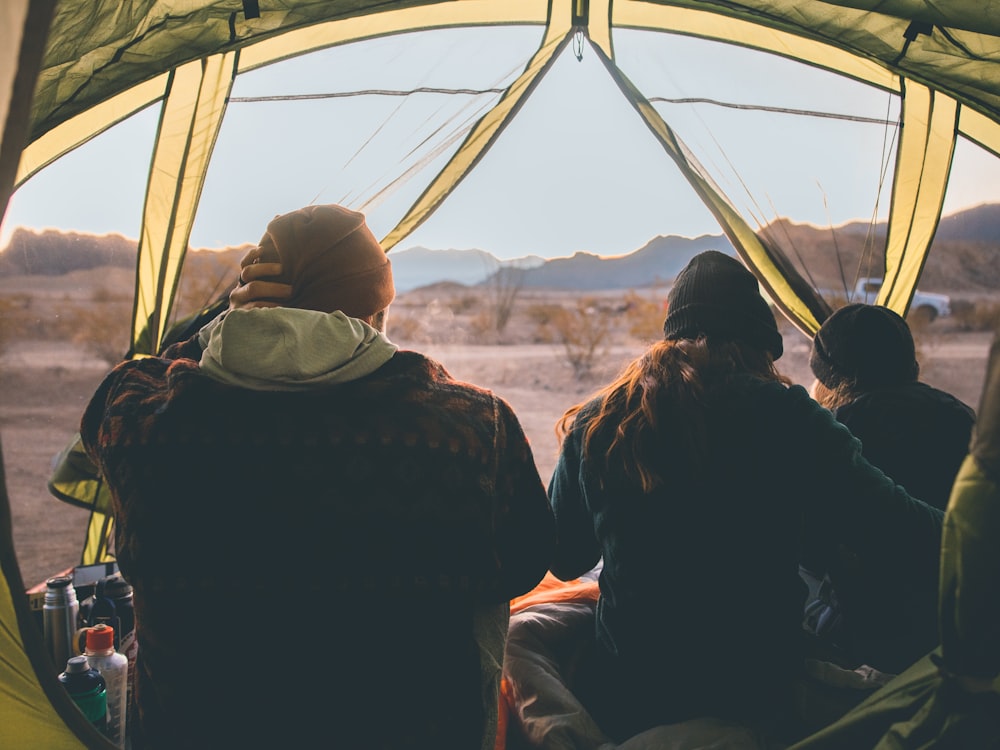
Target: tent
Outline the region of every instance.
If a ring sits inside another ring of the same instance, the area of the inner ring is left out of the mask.
[[[815,331],[830,309],[783,254],[752,227],[661,114],[653,101],[616,63],[615,35],[632,29],[722,41],[800,61],[899,95],[901,111],[885,251],[884,283],[878,301],[902,313],[908,308],[939,221],[958,136],[1000,156],[1000,41],[1000,10],[973,0],[954,0],[946,5],[918,0],[567,0],[341,0],[139,0],[123,5],[116,0],[7,0],[2,6],[0,80],[0,203],[5,210],[13,190],[48,165],[131,116],[153,108],[158,116],[141,223],[130,350],[135,357],[156,352],[167,334],[174,295],[214,149],[237,76],[313,51],[420,30],[524,26],[538,29],[538,45],[444,154],[442,164],[381,240],[387,252],[427,220],[481,160],[522,109],[562,51],[574,45],[588,46],[657,144],[669,156],[785,316],[808,335]],[[21,603],[23,587],[13,553],[4,491],[3,588],[0,592],[2,666],[0,670],[0,745],[54,747],[103,746],[77,719],[47,670]],[[84,562],[99,560],[108,520],[96,512]]]

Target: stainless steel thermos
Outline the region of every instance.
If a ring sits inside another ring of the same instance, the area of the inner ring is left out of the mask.
[[[43,629],[46,646],[55,664],[60,667],[65,666],[68,660],[76,654],[73,645],[78,625],[79,605],[71,576],[58,576],[47,580],[43,606]]]

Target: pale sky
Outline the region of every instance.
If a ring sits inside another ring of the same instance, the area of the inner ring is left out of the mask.
[[[533,254],[557,258],[580,250],[608,256],[633,252],[657,235],[719,234],[720,229],[614,85],[588,46],[579,62],[568,48],[485,158],[430,219],[396,247],[480,248],[505,259]],[[377,237],[387,233],[444,159],[428,150],[441,142],[446,155],[489,100],[485,97],[419,94],[404,98],[372,95],[311,101],[231,103],[221,131],[191,239],[193,247],[221,247],[257,241],[271,216],[312,203],[340,203],[364,211]],[[658,109],[752,224],[782,215],[822,226],[886,215],[896,129],[884,125],[693,104],[663,104]],[[617,62],[649,98],[702,97],[730,103],[818,111],[875,119],[896,118],[897,99],[844,78],[761,53],[670,35],[628,32],[615,36]],[[291,60],[240,78],[233,97],[427,87],[486,89],[508,83],[534,49],[537,29],[465,29],[434,35],[407,35],[325,51],[309,61]],[[156,114],[148,111],[98,137],[37,175],[14,195],[0,234],[1,248],[15,226],[137,236]],[[962,140],[956,154],[945,213],[986,202],[1000,202],[1000,160]],[[428,165],[382,200],[371,200],[392,178],[424,159]]]

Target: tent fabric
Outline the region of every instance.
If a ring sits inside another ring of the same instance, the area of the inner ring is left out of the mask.
[[[974,694],[966,693],[952,681],[943,678],[935,661],[936,653],[925,657],[831,726],[792,746],[787,750],[841,750],[845,748],[862,748],[874,750],[921,750],[933,748],[967,748],[971,750],[994,747],[1000,742],[1000,694],[993,692]]]
[[[1000,682],[1000,641],[996,625],[1000,620],[1000,549],[996,535],[1000,525],[1000,332],[992,343],[986,382],[968,458],[964,462],[952,491],[944,523],[940,585],[940,616],[944,665],[952,673]]]
[[[806,332],[817,330],[825,307],[796,277],[786,259],[759,237],[615,61],[614,40],[618,29],[637,29],[714,39],[774,53],[836,72],[902,96],[904,142],[896,154],[884,303],[905,312],[939,221],[956,135],[964,136],[1000,156],[1000,6],[973,0],[743,0],[359,0],[188,0],[182,4],[169,0],[4,0],[0,14],[0,204],[4,211],[13,188],[58,158],[143,109],[159,106],[159,123],[143,212],[131,343],[122,342],[137,356],[160,349],[204,180],[235,76],[274,62],[331,46],[415,30],[490,25],[532,25],[544,30],[538,47],[521,72],[470,130],[469,134],[385,238],[387,250],[427,219],[478,163],[533,93],[558,53],[581,34],[595,47],[625,97],[719,221],[742,256],[788,318]],[[944,673],[920,662],[904,681],[860,707],[823,736],[856,726],[884,726],[884,707],[898,700],[914,723],[924,715],[945,716],[940,728],[920,722],[908,736],[933,735],[969,706],[952,703],[950,671],[997,667],[995,627],[997,507],[998,377],[992,378],[971,460],[957,484],[944,542],[942,614],[945,637],[940,657]],[[84,722],[57,684],[29,615],[13,550],[7,494],[0,482],[0,745],[55,748],[110,747]],[[95,509],[86,554],[96,554],[109,521]]]
[[[170,115],[178,101],[200,102],[186,139],[177,136],[181,122],[172,115],[158,136],[141,233],[140,289],[133,321],[133,337],[155,320],[162,335],[214,141],[212,118],[224,115],[225,82],[217,78],[213,95],[206,87],[212,74],[206,68],[197,83],[179,81],[191,65],[222,55],[237,58],[235,74],[326,46],[418,29],[507,24],[544,25],[546,31],[536,54],[491,111],[483,115],[455,154],[383,240],[387,250],[424,222],[486,153],[540,80],[554,57],[578,31],[604,52],[610,70],[634,105],[643,95],[620,84],[626,77],[614,65],[613,40],[615,29],[642,29],[688,34],[775,52],[897,92],[922,86],[934,94],[932,138],[907,137],[908,149],[898,155],[891,222],[892,246],[883,276],[894,281],[885,287],[889,307],[905,313],[940,215],[955,131],[962,132],[1000,155],[1000,76],[994,75],[1000,52],[994,33],[1000,13],[973,0],[956,0],[943,9],[931,2],[847,3],[756,0],[739,4],[700,0],[377,0],[285,0],[277,10],[268,3],[237,4],[227,0],[205,0],[183,4],[152,0],[130,4],[131,14],[120,13],[118,2],[103,0],[94,3],[58,2],[36,89],[25,160],[17,176],[20,180],[139,109],[157,103]],[[786,316],[806,334],[814,333],[830,309],[792,270],[792,264],[759,238],[701,169],[693,169],[681,143],[648,103],[636,108]],[[903,126],[928,111],[907,105]],[[156,351],[156,337],[143,349],[133,340],[136,353]],[[910,231],[918,215],[923,225]]]
[[[13,543],[10,508],[2,465],[0,465],[0,590],[0,748],[43,748],[47,750],[80,750],[84,748],[113,750],[114,746],[93,727],[76,707],[55,677],[59,670],[45,651],[41,634],[30,613],[24,585],[17,563]]]
[[[45,652],[42,637],[32,619],[14,549],[9,498],[7,494],[4,467],[0,461],[0,625],[0,748],[45,748],[51,750],[114,749],[113,745],[96,731],[74,705],[56,678],[57,668]],[[0,139],[0,210],[5,211],[13,187],[14,169],[28,121],[28,108],[54,3],[30,0],[8,0],[0,10]]]
[[[903,89],[904,120],[905,126],[902,130],[888,225],[884,278],[877,303],[888,307],[903,316],[908,309],[939,221],[956,142],[958,109],[956,102],[914,82],[907,82]]]
[[[174,72],[164,105],[143,213],[142,230],[138,246],[139,262],[133,317],[132,353],[137,354],[155,354],[164,336],[212,150],[224,115],[226,102],[235,76],[236,53],[228,53],[187,64]],[[170,144],[186,144],[183,149],[171,148]]]
[[[1000,80],[991,74],[1000,58],[1000,9],[974,0],[953,0],[947,4],[914,0],[893,2],[789,2],[785,0],[747,0],[738,5],[720,0],[632,0],[573,2],[560,12],[558,0],[465,0],[456,3],[437,0],[284,0],[278,8],[264,1],[256,18],[231,0],[204,0],[179,4],[162,0],[141,0],[130,4],[130,13],[121,13],[117,2],[106,0],[90,3],[59,2],[35,100],[31,140],[113,95],[167,71],[223,50],[237,49],[325,22],[364,21],[374,36],[404,17],[413,25],[429,14],[440,27],[478,23],[542,23],[551,12],[594,18],[602,6],[609,6],[614,20],[619,12],[627,13],[633,26],[645,23],[664,8],[686,9],[751,23],[743,35],[750,46],[757,42],[753,31],[774,29],[854,53],[940,90],[996,120],[1000,112]]]

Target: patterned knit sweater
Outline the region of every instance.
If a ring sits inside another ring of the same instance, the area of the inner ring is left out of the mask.
[[[397,352],[373,373],[351,382],[300,392],[247,390],[208,378],[193,358],[201,350],[194,339],[172,349],[166,357],[123,362],[101,384],[82,420],[81,433],[87,450],[108,481],[115,504],[117,557],[134,590],[140,652],[136,688],[139,717],[135,747],[182,748],[220,747],[474,748],[490,744],[490,705],[499,675],[507,601],[531,589],[545,574],[554,544],[552,515],[527,441],[511,407],[488,391],[453,380],[441,365],[415,352]],[[493,629],[493,647],[484,646],[483,625]]]

